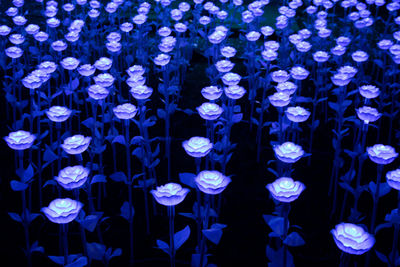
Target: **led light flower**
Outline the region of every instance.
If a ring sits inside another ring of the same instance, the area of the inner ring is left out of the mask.
[[[108,95],[109,94],[109,90],[97,84],[89,86],[88,91],[89,97],[93,98],[95,100],[101,100],[105,99]]]
[[[89,146],[92,138],[90,137],[86,137],[82,135],[75,135],[65,139],[63,144],[61,144],[61,146],[64,150],[66,153],[74,155],[83,153]]]
[[[37,40],[37,41],[42,43],[43,42],[47,41],[49,36],[48,34],[42,31],[38,32],[38,33],[34,35],[35,40]]]
[[[159,54],[154,60],[154,62],[156,65],[163,66],[167,65],[169,62],[171,57],[169,55],[165,54]]]
[[[368,99],[377,98],[375,97],[379,96],[380,92],[379,88],[373,85],[362,85],[364,86],[359,87],[359,91],[362,96]]]
[[[331,77],[332,82],[335,84],[335,85],[340,87],[345,86],[350,83],[351,79],[351,77],[349,77],[349,75],[342,73],[338,73]]]
[[[381,144],[377,144],[371,147],[367,147],[367,150],[369,158],[374,162],[378,164],[389,164],[394,161],[394,160],[398,155],[393,147],[386,145]]]
[[[272,95],[268,97],[269,100],[272,105],[276,107],[282,107],[287,106],[290,102],[290,95],[287,94],[282,92],[277,92]]]
[[[6,25],[1,25],[0,28],[0,35],[2,36],[6,36],[11,32],[11,28]]]
[[[271,73],[271,77],[274,82],[281,83],[288,81],[288,80],[290,77],[290,76],[286,71],[282,70],[278,70]]]
[[[303,80],[307,78],[309,74],[309,71],[300,66],[294,66],[290,71],[290,75],[291,75],[293,79],[298,80]]]
[[[93,75],[96,70],[96,67],[90,64],[86,64],[79,66],[77,70],[78,70],[79,74],[86,77]]]
[[[23,54],[23,50],[21,48],[14,46],[12,46],[5,49],[5,54],[9,57],[14,59],[17,58],[21,57]]]
[[[30,74],[29,75],[23,78],[22,80],[22,84],[27,88],[32,89],[36,89],[40,87],[43,83],[42,79],[36,75]]]
[[[367,60],[368,60],[369,57],[367,53],[363,51],[357,51],[353,53],[352,54],[352,59],[357,62],[363,62]]]
[[[265,50],[269,50],[278,51],[278,50],[280,46],[280,44],[278,42],[274,41],[266,41],[265,43],[264,41],[264,46]]]
[[[313,54],[313,59],[317,62],[321,63],[325,62],[329,59],[330,55],[327,52],[323,51],[318,51],[314,53]]]
[[[342,56],[346,51],[346,47],[344,47],[342,46],[338,45],[334,47],[330,50],[333,55],[338,56]]]
[[[278,53],[270,49],[262,51],[261,56],[262,54],[263,59],[267,61],[273,61],[278,57]]]
[[[236,53],[236,49],[230,46],[225,46],[220,49],[221,54],[225,57],[228,58],[234,57]]]
[[[386,174],[386,177],[388,185],[393,188],[397,190],[400,190],[400,169],[396,169],[396,170],[391,171]]]
[[[106,71],[110,69],[112,66],[113,61],[109,58],[105,57],[102,57],[96,61],[94,65],[98,70]]]
[[[294,163],[300,159],[304,154],[302,147],[291,142],[286,142],[280,145],[275,145],[274,148],[275,156],[280,160],[283,162],[288,163]]]
[[[36,138],[34,135],[26,131],[21,130],[17,130],[19,131],[9,133],[9,135],[4,137],[4,139],[10,148],[16,150],[24,150],[30,148]]]
[[[141,85],[139,86],[131,87],[130,92],[135,99],[140,100],[146,99],[150,97],[153,91],[153,89],[152,88],[145,85]]]
[[[311,49],[312,45],[309,42],[305,41],[301,41],[303,42],[299,42],[296,46],[296,49],[300,52],[306,53],[307,52]]]
[[[41,70],[47,73],[48,74],[50,74],[56,71],[57,67],[57,64],[53,62],[49,61],[45,61],[41,63],[40,63],[38,67]]]
[[[183,187],[179,184],[175,183],[167,183],[167,184],[157,187],[156,190],[151,190],[151,193],[157,202],[162,205],[167,206],[174,206],[182,202],[183,201],[190,190],[186,188],[181,188]]]
[[[144,76],[135,74],[136,75],[131,75],[126,81],[126,82],[130,88],[144,85],[146,82],[146,78]]]
[[[215,66],[220,73],[226,73],[231,71],[235,64],[228,60],[219,60],[215,65]]]
[[[199,114],[203,119],[208,120],[215,120],[219,118],[223,111],[223,109],[218,105],[214,103],[206,102],[208,103],[204,103],[200,106],[196,108]]]
[[[221,97],[223,91],[222,90],[222,89],[216,86],[207,86],[209,87],[204,87],[201,91],[202,96],[210,101],[215,100]]]
[[[81,202],[77,201],[67,198],[62,199],[58,198],[50,202],[49,207],[43,207],[41,210],[51,222],[59,224],[65,224],[70,222],[74,220],[78,215],[83,205]]]
[[[90,172],[89,169],[84,167],[80,165],[77,165],[72,167],[70,166],[65,168],[59,171],[58,176],[54,178],[64,189],[69,190],[79,188],[84,185],[87,180],[88,177]]]
[[[72,112],[71,110],[66,107],[58,106],[51,106],[47,112],[46,110],[46,114],[49,119],[54,122],[63,122],[67,120],[70,116]]]
[[[277,87],[276,85],[276,89],[279,93],[280,92],[284,93],[290,96],[291,95],[297,90],[297,85],[293,83],[288,81],[289,82],[278,83]]]
[[[374,122],[380,118],[382,114],[378,112],[378,110],[374,108],[366,106],[364,106],[356,110],[358,118],[364,122],[366,124],[368,124],[370,122]]]
[[[264,26],[262,27],[261,28],[261,33],[266,37],[270,36],[274,33],[274,29],[272,27],[268,26]]]
[[[66,57],[68,58],[64,58],[60,63],[64,69],[71,70],[73,70],[77,68],[80,62],[79,60],[73,57]]]
[[[25,37],[23,35],[19,34],[13,34],[9,36],[9,41],[14,44],[17,45],[21,44],[25,41]]]
[[[213,147],[213,145],[208,138],[200,137],[193,137],[183,142],[182,145],[188,155],[197,158],[204,157],[210,152]]]
[[[231,179],[218,171],[213,170],[213,171],[204,170],[199,173],[195,178],[195,182],[200,191],[207,194],[211,194],[213,195],[221,193],[228,185],[231,181]]]
[[[305,188],[304,184],[298,181],[294,181],[292,178],[288,177],[281,177],[276,180],[272,183],[268,184],[266,187],[269,191],[274,199],[280,202],[284,202],[286,203],[291,202],[297,199]]]
[[[224,88],[224,92],[227,97],[231,99],[235,99],[236,100],[241,98],[246,92],[246,91],[242,86],[236,85],[232,85],[234,86],[229,86]]]
[[[357,225],[349,223],[341,223],[337,225],[336,224],[335,229],[331,230],[332,235],[335,242],[339,249],[347,253],[356,255],[360,255],[366,252],[372,248],[375,242],[375,238],[361,227]]]
[[[126,104],[119,105],[113,108],[113,111],[116,117],[119,119],[127,120],[132,118],[136,115],[138,110],[137,110],[136,106],[133,105],[129,103],[124,103]]]
[[[251,42],[255,42],[256,41],[260,38],[261,34],[260,33],[255,31],[252,31],[246,34],[246,39]]]
[[[223,83],[227,86],[231,86],[238,85],[241,79],[241,76],[238,74],[230,72],[229,72],[222,76],[222,79]]]
[[[94,79],[95,83],[105,88],[109,87],[113,85],[115,79],[111,74],[107,73],[103,73],[94,77]]]
[[[138,65],[134,65],[130,67],[126,71],[129,76],[140,76],[144,75],[145,71],[145,70],[142,66]]]
[[[293,122],[302,122],[306,121],[309,117],[311,113],[305,109],[299,106],[295,106],[297,107],[288,107],[285,112],[286,115],[289,120]]]

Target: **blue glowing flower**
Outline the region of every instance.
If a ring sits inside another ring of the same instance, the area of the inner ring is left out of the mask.
[[[66,57],[68,58],[64,58],[60,63],[64,69],[73,70],[77,68],[80,62],[79,60],[73,57]]]
[[[7,143],[10,148],[16,150],[24,150],[30,148],[36,138],[34,135],[26,131],[20,130],[18,131],[9,133],[9,135],[4,137],[4,139]]]
[[[145,85],[141,85],[139,86],[131,87],[130,92],[135,99],[140,100],[146,99],[150,97],[153,92],[153,90],[152,88]]]
[[[63,122],[67,120],[70,116],[72,112],[71,110],[66,107],[58,106],[51,106],[47,112],[46,110],[46,114],[49,119],[54,122]]]
[[[231,179],[218,171],[212,171],[204,170],[199,173],[195,179],[195,182],[198,187],[203,193],[215,195],[221,193],[227,186],[231,181]]]
[[[288,80],[290,77],[290,76],[286,71],[282,70],[278,70],[271,73],[271,77],[274,82],[281,83],[288,81]]]
[[[65,139],[63,144],[61,144],[61,146],[64,150],[66,153],[74,155],[83,153],[88,147],[90,144],[92,138],[90,137],[86,137],[82,135],[75,135]]]
[[[272,105],[276,107],[282,107],[287,106],[290,102],[290,95],[287,94],[282,92],[277,92],[272,95],[268,97],[269,100]]]
[[[241,76],[235,73],[229,72],[222,76],[222,79],[223,83],[227,86],[231,86],[238,85],[241,79]]]
[[[379,96],[380,92],[379,88],[373,85],[364,85],[360,87],[359,86],[359,91],[362,96],[368,99],[370,99],[375,98]]]
[[[288,163],[294,163],[300,159],[304,154],[302,147],[291,142],[286,142],[282,144],[274,146],[274,150],[275,154],[276,157],[283,162]]]
[[[108,96],[109,92],[107,89],[97,84],[89,86],[88,91],[89,97],[93,98],[95,100],[102,100],[106,98]]]
[[[400,169],[396,169],[396,170],[391,171],[386,174],[386,177],[388,185],[393,188],[397,190],[400,190]]]
[[[272,183],[268,184],[266,187],[269,191],[274,199],[281,202],[291,202],[297,199],[305,188],[304,184],[298,181],[294,181],[292,178],[288,177],[281,177],[276,180]]]
[[[208,138],[200,137],[193,137],[183,142],[182,145],[185,150],[187,154],[195,158],[204,157],[210,152],[213,147],[213,145]]]
[[[368,124],[370,122],[374,122],[380,118],[382,114],[378,112],[378,110],[374,108],[366,106],[364,106],[356,110],[358,118],[364,122],[366,124]]]
[[[221,97],[223,91],[222,90],[222,89],[216,86],[207,86],[209,87],[204,87],[201,91],[202,96],[210,101],[215,100]]]
[[[138,110],[137,109],[135,105],[128,103],[124,103],[126,104],[119,105],[112,109],[116,117],[119,119],[127,120],[132,118],[136,115]]]
[[[167,183],[167,184],[157,187],[156,190],[151,190],[151,193],[157,202],[162,205],[167,206],[174,206],[182,202],[185,198],[187,194],[190,190],[186,188],[181,188],[183,187],[179,184],[175,183]]]
[[[360,255],[366,252],[372,248],[375,242],[375,238],[361,227],[357,225],[349,223],[340,223],[334,227],[336,228],[331,230],[334,240],[339,249],[347,253],[356,255]]]
[[[394,148],[388,145],[378,144],[375,145],[371,147],[367,147],[367,150],[369,158],[374,162],[378,164],[385,164],[383,165],[389,164],[394,161],[394,160],[398,155]]]
[[[78,215],[83,205],[81,202],[77,201],[67,198],[62,199],[58,198],[50,202],[49,207],[43,207],[41,210],[51,222],[59,224],[65,224],[70,222],[74,220]]]
[[[197,107],[197,110],[199,114],[203,119],[208,120],[215,120],[219,118],[223,111],[223,109],[218,105],[214,103],[206,102],[208,103],[203,103],[201,106]]]
[[[234,86],[229,86],[224,88],[224,92],[225,94],[228,98],[236,100],[241,98],[246,92],[246,91],[242,86],[236,85],[232,85]]]
[[[167,65],[169,62],[171,57],[169,55],[165,54],[159,54],[154,60],[154,62],[156,65],[163,66]]]
[[[311,113],[305,109],[299,106],[295,106],[297,107],[288,107],[285,112],[286,115],[289,120],[293,122],[302,122],[306,121],[309,117]]]
[[[85,184],[89,175],[89,169],[79,165],[71,167],[69,167],[63,168],[65,169],[60,170],[58,176],[54,178],[64,189],[69,190],[75,189],[80,187]]]
[[[109,87],[113,85],[115,79],[111,74],[107,73],[103,73],[94,77],[94,79],[95,83],[105,88]]]

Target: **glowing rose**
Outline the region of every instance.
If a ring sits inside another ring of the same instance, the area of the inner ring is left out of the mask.
[[[54,122],[63,122],[67,120],[70,116],[72,112],[71,110],[66,107],[58,106],[51,106],[47,112],[46,110],[46,114],[49,119]]]
[[[157,202],[162,205],[167,206],[174,206],[182,202],[183,201],[190,190],[186,188],[182,188],[182,186],[176,183],[169,183],[164,185],[163,185],[156,188],[156,190],[151,190],[151,193]]]
[[[163,66],[167,65],[170,61],[170,56],[166,54],[159,54],[154,60],[154,62],[156,65]]]
[[[18,131],[9,133],[9,135],[4,137],[4,139],[10,148],[16,150],[23,150],[27,149],[31,147],[36,137],[27,131],[20,130]]]
[[[234,57],[236,53],[236,49],[230,46],[225,46],[220,49],[221,54],[225,57],[228,58]]]
[[[206,170],[200,172],[195,179],[195,182],[200,191],[207,194],[211,194],[213,195],[221,193],[227,186],[231,181],[231,179],[218,171],[210,171]]]
[[[98,70],[105,71],[109,70],[112,66],[113,61],[109,58],[106,57],[102,57],[96,61],[94,65]]]
[[[204,103],[200,106],[196,108],[199,114],[203,119],[208,120],[215,120],[219,118],[223,111],[223,109],[218,105],[214,103],[206,102],[208,103]]]
[[[298,80],[303,80],[307,78],[309,74],[309,71],[300,66],[296,66],[291,69],[290,74],[291,75],[293,79]]]
[[[272,95],[268,97],[269,100],[272,105],[276,107],[282,107],[287,106],[290,102],[290,95],[287,94],[282,92],[277,92]]]
[[[242,86],[236,85],[232,85],[234,86],[229,86],[224,88],[224,92],[225,94],[228,98],[236,100],[241,98],[246,92],[246,91]]]
[[[80,165],[79,165],[71,167],[67,167],[59,171],[58,176],[54,178],[64,189],[69,190],[75,189],[80,187],[85,184],[89,175],[89,169],[82,166]]]
[[[375,98],[379,96],[380,92],[379,88],[373,85],[364,85],[360,87],[359,86],[359,91],[362,96],[368,99],[370,99]]]
[[[400,190],[400,169],[396,169],[396,170],[391,171],[386,174],[386,177],[388,185],[393,188],[397,190]]]
[[[398,155],[393,147],[386,145],[381,144],[377,144],[371,147],[367,147],[367,150],[369,158],[374,162],[378,164],[389,164],[394,161],[394,160]]]
[[[297,107],[288,107],[285,112],[286,115],[289,120],[293,122],[302,122],[306,121],[309,117],[310,116],[310,112],[303,108],[299,106],[295,106]]]
[[[58,198],[50,202],[49,207],[43,207],[41,210],[51,222],[59,224],[65,224],[70,222],[74,220],[78,215],[83,205],[81,202],[77,201],[67,198],[62,199]]]
[[[96,84],[94,85],[89,86],[88,91],[89,97],[93,98],[95,100],[102,100],[106,98],[108,96],[109,92],[107,89],[99,85]]]
[[[201,157],[205,157],[211,150],[213,147],[213,145],[208,138],[200,137],[193,137],[183,142],[182,145],[188,155],[197,158]]]
[[[288,81],[289,82],[278,83],[277,87],[276,85],[276,90],[279,92],[284,93],[290,96],[291,95],[298,89],[297,85],[293,83]]]
[[[207,86],[209,87],[204,87],[201,91],[202,96],[210,101],[215,100],[221,97],[222,93],[222,89],[216,86]]]
[[[235,64],[228,60],[219,60],[215,65],[215,66],[219,72],[224,73],[231,71]]]
[[[224,75],[223,75],[222,79],[223,83],[227,86],[232,86],[236,85],[240,82],[241,78],[241,76],[235,73],[229,72]]]
[[[107,73],[103,73],[94,77],[94,79],[95,83],[105,88],[109,87],[113,85],[115,79],[111,74]]]
[[[63,68],[70,70],[73,70],[77,68],[80,62],[79,60],[73,57],[69,57],[65,58],[60,62]]]
[[[271,73],[271,77],[274,82],[281,83],[285,82],[289,80],[290,76],[286,71],[282,70],[278,70]]]
[[[78,70],[79,74],[86,77],[93,75],[96,70],[96,67],[90,64],[86,64],[79,66],[77,70]]]
[[[371,107],[365,106],[362,107],[356,110],[358,118],[364,122],[366,124],[368,124],[370,122],[374,122],[380,118],[382,114],[377,111],[377,109]]]
[[[283,162],[288,163],[294,163],[300,159],[304,154],[302,147],[291,142],[286,142],[282,144],[274,146],[274,150],[275,154],[276,157]]]
[[[304,184],[298,181],[294,181],[292,178],[288,177],[282,177],[277,179],[272,183],[268,184],[266,187],[269,191],[274,199],[281,202],[291,202],[297,199],[305,188]]]
[[[332,235],[335,242],[339,249],[347,253],[356,255],[360,255],[366,252],[372,248],[375,242],[375,238],[361,227],[357,225],[349,223],[341,223],[337,225],[336,224],[335,229],[331,230]]]
[[[112,109],[116,117],[119,119],[127,120],[132,118],[136,115],[138,110],[137,110],[136,106],[133,105],[129,103],[124,103],[126,104],[119,105]]]
[[[90,143],[92,138],[90,137],[86,137],[82,135],[74,135],[74,136],[66,138],[61,146],[64,150],[66,153],[74,155],[83,153],[88,147]]]
[[[152,88],[145,85],[139,85],[141,86],[132,87],[130,90],[130,92],[135,99],[140,100],[146,99],[150,97],[153,91],[153,89]]]

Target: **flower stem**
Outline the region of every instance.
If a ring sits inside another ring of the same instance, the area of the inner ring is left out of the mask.
[[[373,208],[371,220],[370,231],[372,233],[374,233],[375,229],[376,214],[377,212],[379,198],[380,184],[382,174],[383,170],[383,165],[381,164],[379,164],[377,170],[377,181],[376,186],[375,193],[373,197]]]
[[[169,227],[170,243],[170,263],[171,267],[175,267],[175,256],[176,250],[175,252],[174,235],[174,225],[175,207],[173,206],[168,206]]]

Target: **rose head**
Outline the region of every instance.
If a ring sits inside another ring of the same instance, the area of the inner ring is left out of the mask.
[[[66,153],[74,155],[83,153],[88,147],[90,144],[92,138],[90,137],[86,137],[82,135],[74,135],[74,136],[66,138],[61,146],[64,150]]]
[[[215,120],[219,118],[223,111],[223,109],[218,105],[214,103],[206,102],[208,103],[204,103],[200,106],[196,108],[199,114],[203,119],[208,120]]]
[[[197,158],[204,157],[210,152],[213,147],[213,145],[208,138],[200,137],[193,137],[183,142],[182,145],[188,155]]]
[[[204,87],[201,91],[202,96],[208,100],[213,101],[211,100],[215,100],[221,97],[222,93],[222,89],[216,86],[207,86],[209,87]]]
[[[396,169],[396,170],[391,171],[386,174],[386,177],[388,185],[393,188],[400,191],[400,169]]]
[[[209,171],[205,170],[200,172],[195,179],[195,182],[197,186],[203,193],[215,195],[221,193],[227,186],[231,181],[232,180],[228,177],[217,171]]]
[[[51,222],[59,224],[65,224],[70,222],[74,220],[78,215],[83,205],[81,202],[77,201],[67,198],[61,199],[59,198],[54,200],[50,203],[48,207],[43,207],[41,210]]]
[[[311,113],[305,109],[299,106],[295,106],[297,107],[288,107],[285,112],[286,115],[289,120],[293,122],[302,122],[306,121],[309,117]]]
[[[97,84],[93,85],[92,85],[88,88],[88,92],[89,96],[90,97],[95,100],[101,100],[105,99],[108,95],[109,94],[109,90]]]
[[[349,223],[341,223],[337,225],[336,224],[335,229],[331,230],[332,235],[335,242],[339,249],[347,253],[356,255],[360,255],[366,252],[372,248],[375,242],[375,238],[361,227],[357,225]]]
[[[225,94],[228,98],[236,100],[241,98],[246,92],[246,90],[241,86],[237,85],[233,85],[224,88],[224,92]]]
[[[182,202],[190,190],[186,188],[181,188],[183,187],[179,184],[175,183],[170,183],[163,185],[156,188],[156,190],[151,190],[151,193],[157,202],[162,205],[167,206],[174,206]]]
[[[300,159],[304,154],[302,147],[291,142],[286,142],[282,144],[274,146],[274,150],[275,154],[276,157],[283,162],[288,163],[294,163]]]
[[[69,190],[75,189],[80,187],[85,184],[89,175],[89,169],[79,165],[71,167],[67,167],[61,170],[60,171],[58,175],[55,179],[64,189]]]
[[[27,131],[20,130],[15,132],[11,132],[8,136],[4,137],[4,139],[7,143],[10,148],[16,150],[23,150],[27,149],[31,147],[36,137]]]
[[[277,92],[272,95],[268,97],[269,100],[272,105],[276,107],[282,107],[287,106],[290,102],[290,95],[287,94],[282,92]]]
[[[124,103],[126,104],[119,105],[112,109],[115,115],[118,119],[126,120],[131,119],[137,114],[137,107],[129,103]]]
[[[384,165],[389,164],[394,161],[394,160],[398,155],[393,147],[386,145],[381,144],[377,144],[375,145],[367,148],[368,155],[371,160],[377,164],[382,164]]]
[[[374,122],[380,118],[382,114],[377,111],[377,109],[371,107],[365,106],[362,107],[356,110],[358,118],[364,122],[366,124],[368,124],[370,122]]]
[[[150,97],[153,92],[153,90],[152,88],[145,85],[139,85],[141,86],[132,87],[130,90],[130,92],[135,99],[140,100],[146,99]]]
[[[379,96],[380,92],[379,88],[373,85],[364,85],[360,87],[359,86],[359,91],[362,96],[368,99],[370,99],[375,98]]]
[[[298,181],[294,181],[292,178],[288,177],[281,177],[276,180],[272,183],[268,184],[266,187],[269,191],[274,199],[280,202],[291,202],[297,199],[305,188],[304,184]]]
[[[66,107],[58,106],[51,106],[47,112],[46,110],[46,114],[49,119],[54,122],[63,122],[67,120],[70,116],[72,112],[71,110]]]

